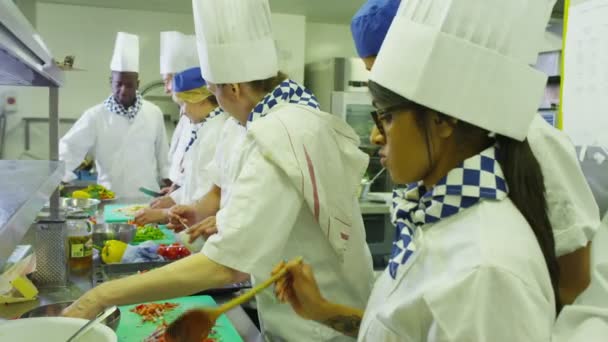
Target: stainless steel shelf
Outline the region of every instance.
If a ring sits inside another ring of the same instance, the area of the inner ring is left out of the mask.
[[[64,172],[64,162],[52,161],[12,161],[0,160],[0,268],[2,267],[14,249],[20,242],[34,220],[38,212],[48,200],[59,184]]]

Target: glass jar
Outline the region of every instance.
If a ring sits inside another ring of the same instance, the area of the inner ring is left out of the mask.
[[[93,227],[86,214],[82,215],[68,216],[66,220],[69,253],[68,256],[69,260],[68,262],[71,273],[84,273],[88,271],[92,268],[93,251],[93,246],[92,235]]]

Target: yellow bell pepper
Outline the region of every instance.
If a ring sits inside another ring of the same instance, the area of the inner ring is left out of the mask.
[[[101,253],[102,261],[107,264],[113,263],[117,263],[121,262],[123,256],[128,246],[128,244],[118,240],[109,240],[106,241]]]
[[[72,197],[74,198],[87,199],[91,197],[89,193],[85,191],[79,190],[72,192]]]

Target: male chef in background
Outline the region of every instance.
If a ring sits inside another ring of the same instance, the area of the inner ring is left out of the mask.
[[[119,31],[116,38],[114,53],[111,62],[111,82],[112,94],[100,104],[88,109],[60,141],[59,158],[66,163],[66,173],[62,181],[67,182],[77,178],[72,171],[79,165],[89,151],[94,155],[98,176],[97,183],[106,187],[115,192],[117,197],[132,197],[139,196],[138,187],[145,187],[155,191],[160,191],[160,182],[168,182],[168,144],[162,111],[155,105],[144,100],[138,91],[139,81],[138,77],[139,67],[139,36]]]

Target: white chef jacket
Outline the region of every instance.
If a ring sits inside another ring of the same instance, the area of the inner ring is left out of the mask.
[[[592,193],[582,171],[576,155],[575,149],[567,135],[551,126],[538,114],[532,122],[528,135],[528,139],[533,153],[539,162],[544,178],[549,217],[554,233],[557,257],[568,254],[587,245],[591,241],[600,222],[600,213]]]
[[[373,280],[371,257],[365,238],[365,232],[357,199],[353,198],[352,203],[355,219],[344,255],[344,262],[340,261],[335,251],[313,216],[303,197],[286,174],[262,155],[253,137],[236,134],[235,140],[243,139],[239,146],[229,153],[217,166],[225,180],[219,182],[222,189],[222,201],[227,200],[216,215],[217,233],[208,239],[202,251],[207,257],[221,264],[251,275],[254,283],[267,279],[274,265],[281,261],[303,256],[305,261],[313,266],[320,289],[328,299],[353,307],[364,308]],[[265,337],[268,341],[321,341],[350,339],[321,324],[298,317],[289,305],[278,303],[271,288],[256,296],[259,315]],[[228,119],[225,132],[239,129]],[[229,193],[224,193],[224,184],[229,184]],[[254,124],[263,124],[265,119],[261,119]],[[227,146],[222,144],[217,151]]]
[[[173,182],[179,185],[182,185],[184,181],[184,175],[180,166],[183,157],[191,136],[191,132],[192,128],[190,120],[186,115],[181,115],[172,137],[170,145],[168,159],[170,164],[169,175],[169,179]]]
[[[230,197],[233,182],[236,180],[239,167],[235,159],[239,158],[247,132],[246,128],[233,118],[229,116],[226,120],[222,128],[220,139],[217,144],[214,157],[207,169],[208,173],[213,184],[221,188],[221,193],[220,208],[224,208]]]
[[[95,158],[98,178],[97,182],[115,192],[117,197],[135,197],[139,195],[138,187],[145,187],[155,191],[159,191],[159,180],[167,178],[168,174],[168,146],[163,115],[159,107],[143,99],[142,107],[132,122],[126,117],[109,112],[103,104],[96,105],[85,112],[60,141],[59,148],[59,158],[66,163],[66,174],[63,179],[73,178],[73,171],[81,162],[88,152],[92,152]]]
[[[414,245],[418,248],[401,268],[396,279],[392,279],[387,269],[376,282],[369,300],[360,329],[359,341],[377,342],[442,341],[549,341],[555,316],[555,300],[550,279],[541,250],[529,224],[508,198],[501,201],[482,201],[470,208],[436,223],[422,226],[414,233]]]
[[[209,174],[208,167],[215,155],[217,145],[225,122],[229,115],[223,111],[222,113],[205,121],[197,131],[197,138],[184,156],[183,166],[184,172],[183,183],[181,187],[169,195],[177,204],[189,204],[202,197],[209,191],[213,183],[213,179]]]
[[[589,286],[575,301],[572,305],[568,305],[563,308],[555,324],[553,335],[553,342],[605,342],[608,338],[608,226],[607,217],[605,217],[595,237],[591,246],[592,252],[591,281]]]

